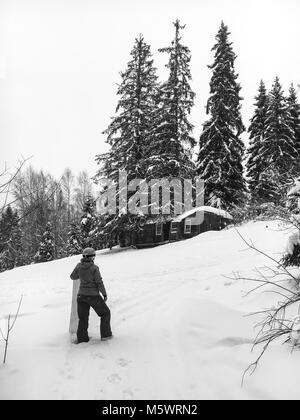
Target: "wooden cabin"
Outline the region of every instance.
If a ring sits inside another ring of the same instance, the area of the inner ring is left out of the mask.
[[[189,210],[178,216],[173,218],[169,217],[148,219],[139,233],[137,234],[132,242],[138,248],[155,246],[171,242],[190,238],[209,230],[220,230],[232,223],[232,216],[226,211],[207,206],[203,206]],[[196,217],[196,212],[201,212],[203,215],[203,219],[198,223],[192,223],[192,219]]]
[[[135,235],[134,240],[134,245],[138,248],[148,247],[160,245],[167,243],[169,240],[171,220],[171,217],[165,217],[163,218],[158,218],[148,219],[145,223],[140,232]]]

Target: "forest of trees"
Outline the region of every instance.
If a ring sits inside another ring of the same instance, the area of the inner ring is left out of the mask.
[[[54,179],[50,174],[34,170],[31,166],[17,173],[10,185],[10,194],[13,198],[12,203],[3,205],[0,215],[0,271],[31,263],[48,261],[80,253],[85,246],[91,246],[102,247],[99,235],[94,236],[95,225],[100,226],[100,218],[96,215],[92,181],[85,171],[80,172],[77,178],[70,169],[66,169],[59,181]]]
[[[196,97],[190,85],[192,78],[190,67],[191,52],[182,39],[185,27],[177,20],[174,24],[173,38],[170,45],[158,50],[166,56],[167,79],[159,82],[150,47],[141,34],[135,41],[131,53],[131,58],[121,76],[117,91],[118,101],[115,115],[104,132],[109,148],[108,153],[96,155],[99,170],[91,180],[84,170],[76,178],[70,169],[66,169],[60,180],[56,180],[49,174],[29,168],[20,170],[13,179],[10,192],[13,197],[12,203],[4,205],[0,213],[0,272],[25,264],[47,261],[80,253],[85,246],[92,246],[98,249],[114,245],[120,235],[140,228],[140,216],[118,212],[119,204],[117,200],[117,214],[104,216],[97,214],[92,182],[99,184],[104,177],[115,181],[118,193],[119,171],[127,171],[127,182],[137,179],[151,180],[165,178],[169,180],[176,178],[181,181],[201,177],[205,182],[205,204],[229,210],[248,205],[257,205],[270,202],[277,206],[284,205],[287,191],[294,179],[300,175],[300,110],[295,87],[291,84],[288,94],[284,93],[278,75],[268,91],[263,81],[260,81],[254,105],[254,111],[248,127],[244,125],[241,115],[242,98],[239,77],[235,68],[236,55],[233,48],[228,28],[222,21],[211,50],[214,55],[212,62],[208,67],[211,71],[210,92],[206,107],[207,119],[202,125],[199,142],[193,136],[193,126],[188,119]],[[247,150],[241,136],[248,132],[249,142]],[[171,195],[171,215],[174,210],[175,197]],[[134,192],[128,192],[127,200],[131,198]]]

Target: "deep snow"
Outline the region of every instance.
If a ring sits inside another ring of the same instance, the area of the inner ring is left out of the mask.
[[[68,333],[72,288],[69,276],[78,260],[77,256],[56,261],[19,268],[0,274],[0,318],[15,313],[20,296],[24,295],[19,317],[11,334],[6,365],[0,365],[0,399],[255,399],[300,398],[300,353],[278,343],[273,344],[252,376],[246,376],[243,388],[241,382],[244,371],[259,353],[258,347],[251,353],[256,317],[245,317],[248,313],[272,306],[278,299],[274,294],[257,291],[247,296],[245,292],[253,288],[253,284],[240,280],[236,281],[223,277],[238,271],[245,275],[250,274],[254,268],[270,263],[260,254],[247,248],[233,227],[220,232],[206,232],[192,239],[149,249],[116,249],[97,252],[96,263],[100,268],[109,297],[107,302],[112,312],[112,327],[115,338],[107,343],[99,341],[99,320],[91,310],[90,327],[91,342],[78,345],[72,344]],[[241,234],[254,242],[257,247],[279,258],[285,248],[288,235],[277,222],[252,222],[238,228]],[[5,344],[0,341],[1,361]]]

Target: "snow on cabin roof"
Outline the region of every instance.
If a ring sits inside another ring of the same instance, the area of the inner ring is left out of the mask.
[[[191,210],[185,212],[173,219],[173,222],[180,222],[186,218],[192,215],[196,212],[200,212],[202,211],[215,214],[224,218],[226,218],[232,220],[233,218],[229,213],[224,210],[223,210],[209,206],[199,206],[201,207],[196,207],[191,209]]]

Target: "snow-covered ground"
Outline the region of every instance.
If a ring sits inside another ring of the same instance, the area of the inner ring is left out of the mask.
[[[274,295],[260,291],[244,296],[254,285],[248,282],[230,280],[223,276],[232,276],[233,270],[249,275],[254,268],[269,263],[262,255],[247,248],[233,227],[220,232],[206,232],[192,239],[149,249],[116,249],[98,252],[96,262],[100,267],[109,296],[108,303],[112,312],[112,327],[115,338],[107,343],[99,341],[99,320],[92,310],[90,320],[91,342],[78,345],[72,344],[68,333],[72,286],[69,276],[79,256],[20,268],[0,274],[0,319],[15,312],[21,295],[24,295],[19,317],[11,333],[6,365],[0,365],[0,399],[242,399],[300,399],[300,353],[280,344],[273,344],[260,363],[254,375],[246,377],[243,388],[241,382],[244,370],[256,359],[259,349],[251,353],[251,344],[255,335],[254,324],[257,318],[244,316],[251,312],[272,306],[279,299]],[[240,234],[254,242],[257,247],[280,259],[288,236],[276,222],[251,222],[239,228]],[[1,342],[0,352],[1,360],[5,344]]]

